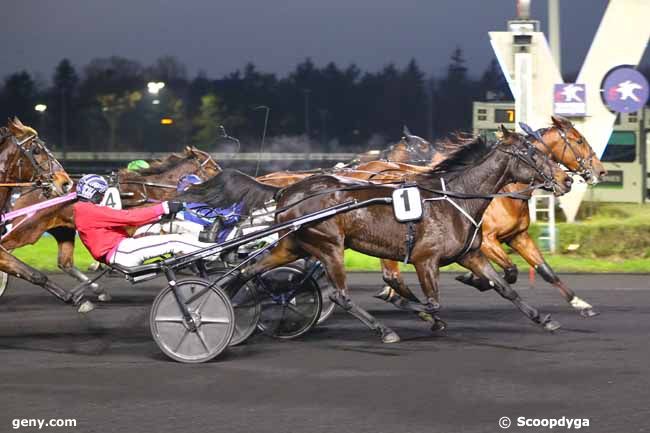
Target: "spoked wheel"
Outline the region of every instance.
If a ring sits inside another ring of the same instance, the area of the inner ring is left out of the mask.
[[[258,327],[264,333],[277,338],[290,339],[302,335],[314,326],[321,315],[322,301],[320,290],[315,280],[310,277],[306,278],[306,273],[297,267],[284,266],[267,271],[253,280],[256,284],[261,308],[261,312]]]
[[[235,315],[235,329],[230,345],[237,345],[242,343],[247,339],[255,332],[260,315],[260,307],[257,292],[253,284],[249,282],[240,288],[237,292],[232,294],[227,292],[231,302]],[[210,278],[213,282],[225,273],[225,271],[211,271]]]
[[[187,363],[199,363],[208,361],[221,353],[228,347],[235,328],[234,312],[228,297],[222,290],[216,287],[205,290],[210,284],[207,280],[191,278],[177,281],[176,286],[181,299],[186,300],[203,291],[205,292],[189,303],[188,308],[196,327],[193,331],[184,318],[172,288],[168,286],[157,295],[152,305],[150,317],[150,326],[153,338],[161,350],[168,356],[177,361]]]
[[[8,274],[4,272],[0,271],[0,297],[4,294],[8,285]]]

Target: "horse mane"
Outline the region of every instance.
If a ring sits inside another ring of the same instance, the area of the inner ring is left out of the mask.
[[[224,208],[232,205],[235,203],[241,203],[244,205],[242,211],[245,212],[263,207],[266,202],[273,198],[279,188],[261,183],[257,181],[253,178],[235,169],[225,168],[222,172],[200,184],[193,185],[175,199],[188,202],[196,202],[205,203],[216,208]]]
[[[428,173],[431,174],[436,174],[462,171],[479,163],[493,151],[495,147],[494,143],[490,143],[481,136],[476,136],[469,134],[459,133],[455,133],[450,137],[440,140],[436,140],[435,145],[444,156],[442,160]]]
[[[421,183],[430,187],[437,188],[441,179],[444,174],[445,180],[450,181],[462,175],[465,171],[482,163],[488,156],[492,154],[497,147],[497,143],[490,143],[482,137],[465,134],[455,133],[451,137],[437,141],[437,145],[444,153],[444,158],[434,167],[429,171],[415,176],[416,183]]]

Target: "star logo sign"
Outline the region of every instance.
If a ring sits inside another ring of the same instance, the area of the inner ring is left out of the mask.
[[[577,94],[585,90],[581,86],[577,86],[574,84],[570,84],[565,86],[561,93],[564,98],[565,102],[583,102],[583,99]]]

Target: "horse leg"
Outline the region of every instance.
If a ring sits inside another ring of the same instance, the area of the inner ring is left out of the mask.
[[[76,231],[62,227],[57,227],[49,231],[57,241],[58,247],[58,266],[61,270],[74,278],[80,282],[85,283],[91,280],[74,265],[74,252]],[[98,295],[98,301],[107,302],[111,300],[110,294],[96,283],[91,283],[90,287],[95,294]]]
[[[566,301],[584,317],[592,317],[600,314],[592,305],[578,297],[557,275],[545,261],[540,251],[528,232],[522,232],[509,241],[512,248],[516,251],[532,266],[543,279],[558,289]]]
[[[375,295],[373,296],[379,299],[386,300],[395,292],[402,297],[414,302],[419,302],[418,298],[412,292],[402,277],[399,267],[399,263],[391,260],[381,259],[382,275],[384,282],[388,285],[383,288],[383,290]]]
[[[497,238],[495,233],[491,233],[484,237],[481,246],[481,250],[486,257],[491,261],[495,263],[504,269],[504,278],[509,284],[513,284],[517,281],[518,272],[517,268],[503,248],[501,243]],[[481,291],[486,291],[492,289],[488,281],[481,279],[471,272],[456,277],[457,280],[466,284],[474,287]]]
[[[383,279],[387,285],[378,293],[372,296],[378,299],[391,303],[398,309],[402,309],[413,310],[409,308],[411,304],[422,305],[419,299],[413,293],[407,285],[403,278],[399,269],[399,263],[395,261],[385,259],[381,259]],[[422,311],[415,311],[418,317],[423,320],[429,322],[434,322],[433,318],[429,313]]]
[[[441,331],[447,329],[447,324],[435,314],[440,309],[438,280],[439,276],[439,270],[438,259],[430,258],[426,260],[414,262],[414,264],[423,293],[426,298],[426,302],[425,306],[431,315],[433,323],[431,329],[433,331]]]
[[[4,250],[0,250],[0,269],[12,275],[30,282],[43,288],[65,303],[71,303],[78,307],[79,313],[86,313],[94,310],[94,305],[90,301],[85,299],[83,293],[78,293],[74,294],[60,287],[52,281],[43,273],[31,267],[13,256]]]
[[[339,244],[328,242],[320,242],[316,248],[309,244],[300,245],[304,250],[318,259],[322,263],[333,286],[334,290],[330,297],[333,302],[355,317],[372,330],[378,333],[384,343],[395,343],[400,341],[398,334],[375,318],[368,312],[353,302],[348,295],[348,290],[344,265],[343,243]]]
[[[493,288],[504,298],[512,302],[527,317],[535,323],[543,326],[545,330],[552,331],[558,329],[561,325],[557,322],[551,319],[550,314],[542,318],[538,310],[523,301],[518,294],[493,267],[480,250],[469,253],[459,260],[459,263],[470,270],[481,278],[486,279]]]

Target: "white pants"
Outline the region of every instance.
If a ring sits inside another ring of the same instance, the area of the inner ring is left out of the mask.
[[[187,234],[192,235],[193,239],[198,239],[199,233],[204,229],[203,225],[194,222],[175,219],[171,223],[167,222],[163,223],[157,223],[147,224],[138,228],[134,233],[134,237],[146,235],[157,235],[167,233]]]
[[[142,264],[145,260],[163,255],[169,253],[173,254],[190,253],[200,249],[215,245],[216,244],[200,242],[194,239],[190,236],[185,236],[178,234],[168,234],[166,235],[156,235],[125,239],[120,242],[112,258],[111,263],[115,263],[123,266],[130,267]]]

